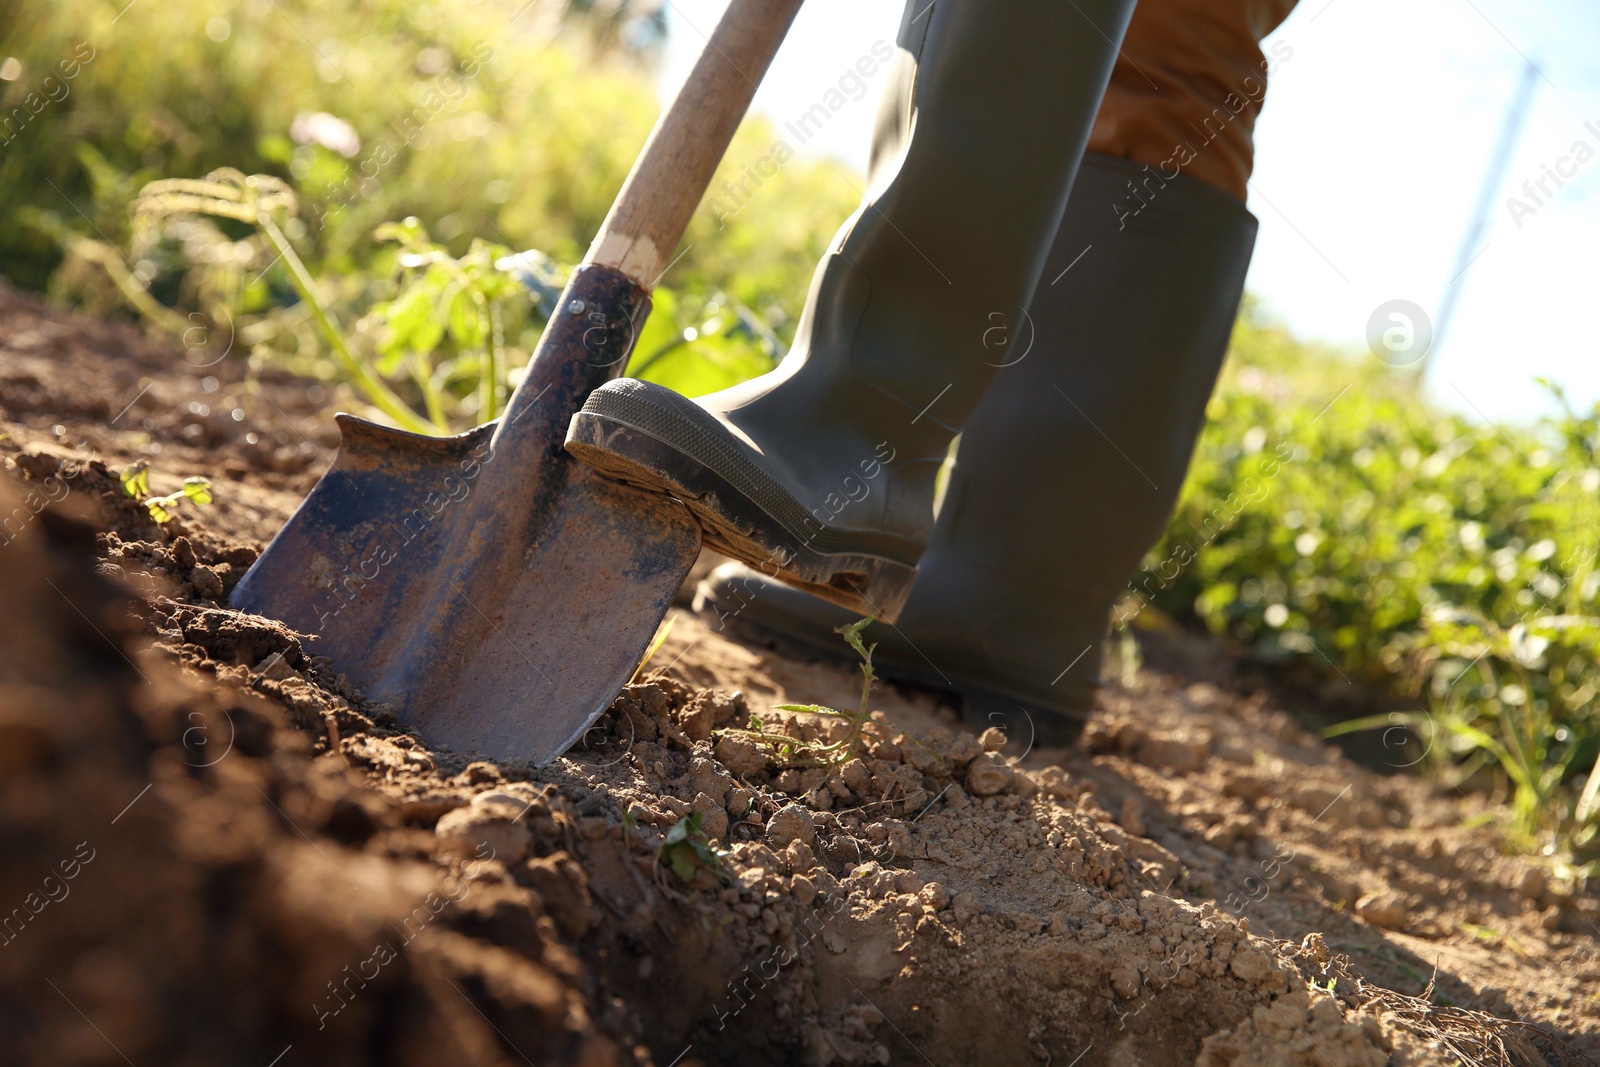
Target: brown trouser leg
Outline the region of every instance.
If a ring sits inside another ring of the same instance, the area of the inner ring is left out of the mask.
[[[1281,43],[1265,56],[1258,43],[1288,16],[1296,0],[1139,0],[1090,138],[1089,151],[1151,165],[1167,180],[1181,172],[1244,199],[1253,159],[1253,129],[1265,95],[1268,75],[1293,54],[1291,48]]]

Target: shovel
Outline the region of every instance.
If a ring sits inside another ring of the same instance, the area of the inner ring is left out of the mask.
[[[239,610],[269,616],[315,638],[314,647],[371,700],[387,703],[433,745],[543,765],[575,743],[628,682],[700,548],[701,532],[687,509],[668,498],[606,481],[569,457],[562,447],[570,417],[593,389],[621,373],[650,308],[650,297],[802,0],[732,0],[674,101],[661,117],[584,260],[574,271],[500,420],[442,439],[415,435],[339,413],[341,448],[333,464],[236,587],[230,602]]]

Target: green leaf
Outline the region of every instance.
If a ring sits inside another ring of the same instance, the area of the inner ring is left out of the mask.
[[[213,501],[210,480],[202,477],[190,477],[185,479],[182,490],[183,494],[196,505],[210,505]]]
[[[1344,721],[1325,728],[1318,733],[1324,740],[1352,733],[1375,729],[1383,729],[1398,726],[1414,727],[1427,720],[1427,716],[1419,712],[1412,713],[1390,712]]]
[[[772,706],[777,710],[812,714],[835,715],[841,714],[837,710],[829,707],[813,704],[781,704]]]
[[[402,292],[383,312],[387,333],[378,346],[382,357],[379,362],[379,373],[392,376],[398,369],[407,351],[430,354],[443,338],[445,329],[437,314],[437,291],[433,278],[426,275]]]
[[[675,345],[680,342],[681,328],[676,322],[678,302],[677,297],[670,289],[658,288],[651,296],[652,310],[636,340],[627,371],[628,376],[637,377],[639,368],[664,349]]]
[[[674,849],[670,859],[671,868],[676,876],[683,882],[688,882],[692,880],[697,866],[697,858],[691,849],[681,847]]]
[[[125,468],[118,477],[123,494],[135,500],[142,500],[151,494],[147,462],[139,461]]]
[[[711,846],[701,827],[702,816],[698,813],[693,813],[681,819],[668,829],[658,855],[658,860],[668,866],[682,882],[690,882],[699,868],[710,869],[725,885],[729,880],[722,858]]]
[[[425,228],[417,216],[408,216],[397,222],[387,222],[380,225],[373,231],[373,240],[381,242],[398,242],[405,246],[424,245],[428,244],[428,236]]]
[[[257,151],[263,159],[285,166],[289,165],[292,160],[294,152],[294,145],[288,138],[278,134],[266,134],[257,139]]]
[[[456,288],[448,299],[446,316],[450,335],[461,349],[479,349],[484,343],[485,327],[478,299],[471,288],[463,285]]]
[[[870,662],[872,653],[877,645],[866,646],[861,636],[863,630],[874,621],[874,617],[870,616],[859,619],[853,623],[835,628],[835,632],[840,634],[852,650],[865,661]]]

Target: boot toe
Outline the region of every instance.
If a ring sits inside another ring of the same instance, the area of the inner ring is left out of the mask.
[[[569,453],[607,478],[673,496],[689,507],[701,525],[708,545],[786,583],[852,611],[889,620],[896,619],[910,591],[920,548],[874,532],[838,530],[815,520],[794,493],[760,463],[760,454],[721,420],[682,395],[656,384],[621,378],[596,389],[570,423],[565,446]]]
[[[1067,748],[1075,745],[1082,734],[1089,712],[1087,703],[1083,708],[1046,706],[1036,701],[1015,697],[979,683],[968,682],[962,689],[962,722],[968,728],[979,733],[990,728],[999,728],[1007,737],[1006,753],[1020,757],[1033,750]]]
[[[1051,690],[1049,702],[1014,692],[1017,686],[976,664],[970,650],[952,650],[919,628],[916,604],[896,627],[875,623],[864,634],[867,643],[875,646],[873,661],[878,674],[884,678],[958,696],[963,726],[977,733],[996,726],[1008,736],[1007,753],[1018,756],[1032,749],[1069,747],[1076,743],[1094,701],[1095,683],[1085,680]],[[848,613],[805,596],[739,563],[721,564],[697,586],[693,609],[717,619],[717,627],[774,647],[785,654],[849,664],[856,658],[836,632],[836,627],[854,621]]]

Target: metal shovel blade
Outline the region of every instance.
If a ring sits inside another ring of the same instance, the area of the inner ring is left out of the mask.
[[[340,414],[341,450],[335,461],[233,592],[235,608],[273,617],[316,639],[309,650],[325,656],[369,699],[389,703],[432,744],[544,764],[574,743],[628,681],[700,548],[700,530],[686,508],[674,501],[604,480],[570,458],[562,448],[569,417],[592,388],[616,374],[648,309],[648,296],[616,272],[587,266],[575,274],[557,308],[582,309],[553,319],[503,419],[453,438],[424,438]]]

